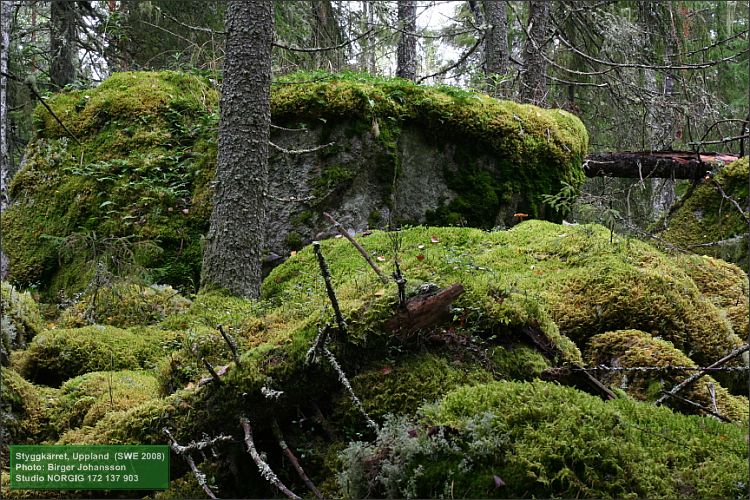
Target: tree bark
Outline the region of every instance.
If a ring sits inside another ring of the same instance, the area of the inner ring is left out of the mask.
[[[53,84],[60,88],[74,82],[76,77],[76,69],[75,65],[77,33],[76,3],[65,0],[53,0],[51,4],[50,44],[51,58],[50,77]]]
[[[8,188],[8,183],[10,175],[10,167],[8,123],[8,80],[6,76],[8,69],[8,63],[12,14],[12,10],[14,6],[14,2],[0,2],[0,116],[0,213],[6,207],[9,201]]]
[[[416,18],[417,6],[415,0],[398,0],[398,25],[401,30],[397,51],[397,67],[396,76],[407,79],[412,81],[416,80],[417,62],[416,44],[417,40],[415,35],[416,29]]]
[[[508,41],[508,28],[506,6],[506,1],[484,0],[484,8],[487,21],[489,26],[485,40],[485,64],[486,86],[488,93],[497,97],[504,95],[504,86],[499,81],[508,71],[509,52]]]
[[[526,30],[528,34],[523,53],[523,68],[521,79],[520,99],[524,102],[540,105],[544,104],[547,95],[546,74],[547,63],[544,57],[545,45],[549,29],[551,3],[547,0],[530,0],[529,5],[529,20]]]
[[[255,298],[259,296],[262,277],[261,265],[264,250],[265,198],[268,176],[268,148],[270,121],[271,50],[274,30],[273,0],[229,0],[226,21],[227,28],[226,51],[222,89],[218,152],[213,210],[207,237],[201,281],[204,287],[218,287],[243,297]]]

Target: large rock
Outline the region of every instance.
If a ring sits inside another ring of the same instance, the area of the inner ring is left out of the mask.
[[[580,120],[566,112],[507,102],[446,87],[424,87],[402,80],[377,80],[364,76],[296,75],[273,86],[272,101],[273,128],[270,173],[267,242],[268,256],[285,256],[331,228],[321,215],[327,210],[354,231],[397,223],[506,227],[518,221],[512,215],[520,211],[536,218],[559,218],[541,202],[541,195],[558,191],[563,182],[578,186],[584,177],[580,168],[589,139]],[[69,295],[97,277],[134,272],[134,268],[148,271],[153,280],[192,289],[199,280],[202,236],[206,233],[213,194],[211,184],[215,168],[219,94],[210,80],[175,72],[114,74],[97,88],[57,94],[47,101],[57,118],[41,107],[35,113],[36,134],[27,151],[27,163],[11,184],[14,205],[4,215],[2,225],[12,281],[21,284],[39,283],[53,295],[64,288]],[[315,149],[307,153],[287,152]]]

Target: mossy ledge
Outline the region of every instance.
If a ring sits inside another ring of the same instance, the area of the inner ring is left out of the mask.
[[[541,195],[559,190],[562,182],[579,186],[583,179],[581,167],[588,141],[586,130],[576,117],[562,110],[545,110],[446,87],[424,87],[399,79],[378,79],[358,74],[301,74],[285,77],[273,85],[271,100],[273,122],[298,131],[272,129],[273,142],[287,149],[308,149],[330,142],[334,144],[310,154],[292,155],[273,150],[270,159],[268,251],[283,256],[302,247],[328,226],[320,214],[330,210],[342,223],[358,232],[386,221],[464,225],[488,228],[509,226],[518,221],[512,213],[525,212],[536,218],[558,219],[541,201]],[[35,136],[27,150],[25,166],[10,184],[14,203],[2,217],[5,251],[10,259],[10,276],[17,285],[38,287],[50,301],[82,291],[103,263],[113,275],[137,268],[149,281],[173,285],[183,291],[196,291],[201,265],[201,239],[208,227],[217,148],[218,92],[210,79],[174,71],[116,73],[96,88],[56,94],[46,101],[70,134],[41,106],[34,112]],[[293,197],[304,201],[281,203],[275,199]]]

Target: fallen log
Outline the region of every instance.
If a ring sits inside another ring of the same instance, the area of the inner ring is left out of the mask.
[[[600,176],[642,179],[650,178],[699,179],[703,177],[718,165],[730,163],[738,159],[735,155],[720,153],[702,153],[667,151],[665,152],[633,152],[595,153],[588,156],[583,166],[585,175],[589,177],[596,177]]]

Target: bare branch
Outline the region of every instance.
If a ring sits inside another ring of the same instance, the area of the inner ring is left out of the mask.
[[[329,213],[325,212],[323,214],[326,219],[331,222],[340,234],[350,241],[380,278],[384,284],[388,284],[389,280],[383,271],[375,264],[367,251],[362,247],[360,243],[355,240],[342,225],[335,220]]]
[[[297,155],[306,154],[318,151],[326,148],[335,145],[335,142],[333,142],[308,149],[290,150],[281,147],[270,141],[269,140],[269,145],[275,149],[285,154],[293,155]]]
[[[253,460],[257,466],[261,476],[274,486],[288,498],[294,500],[300,500],[302,499],[285,486],[259,454],[255,446],[251,427],[249,421],[246,417],[242,416],[240,419],[240,423],[244,431],[247,450],[250,454]]]
[[[418,79],[416,83],[421,83],[425,80],[436,76],[444,74],[459,66],[465,62],[470,55],[474,53],[484,40],[484,35],[477,39],[476,43],[454,63],[436,72],[422,77]]]
[[[302,468],[297,458],[287,444],[284,439],[281,429],[276,420],[274,420],[272,426],[272,430],[283,452],[294,468],[300,477],[313,494],[319,499],[323,500],[323,496],[313,482],[311,481]]]

